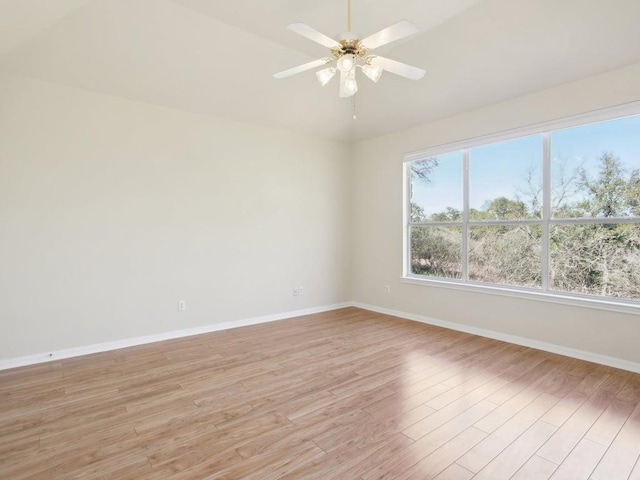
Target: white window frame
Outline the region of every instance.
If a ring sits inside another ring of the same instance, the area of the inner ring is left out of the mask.
[[[550,218],[550,175],[550,136],[554,131],[619,119],[640,114],[640,102],[634,102],[587,113],[469,139],[453,143],[439,145],[423,150],[407,153],[403,157],[403,268],[401,281],[405,283],[514,297],[625,313],[640,314],[640,301],[549,290],[548,280],[549,238],[549,229],[551,225],[601,223],[640,223],[637,217],[606,219],[599,218],[557,219]],[[477,221],[469,221],[469,149],[476,147],[510,140],[533,135],[542,135],[543,146],[543,219]],[[483,283],[466,280],[468,276],[468,227],[476,225],[517,225],[533,224],[542,226],[541,258],[542,262],[542,289],[534,288]],[[458,222],[411,222],[411,185],[410,164],[414,161],[455,152],[463,152],[463,219]],[[417,225],[434,226],[456,226],[462,228],[462,279],[445,279],[425,276],[411,273],[411,227]]]

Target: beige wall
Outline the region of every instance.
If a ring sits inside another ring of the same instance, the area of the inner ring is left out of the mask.
[[[0,74],[0,360],[332,304],[349,300],[466,325],[640,363],[640,317],[535,301],[402,283],[402,155],[406,152],[551,120],[640,99],[640,64],[621,70],[449,118],[403,132],[350,145],[151,106],[38,81]],[[305,296],[292,297],[292,286],[305,286]],[[187,300],[187,312],[177,312],[177,300]]]
[[[0,78],[0,347],[0,358],[10,358],[332,304],[350,299],[348,259],[349,149],[340,143],[156,107],[3,74]],[[292,286],[305,286],[305,296],[292,297]],[[176,311],[179,298],[188,301],[185,313]]]
[[[355,146],[353,180],[354,195],[353,212],[353,296],[356,301],[375,306],[462,324],[469,327],[483,329],[640,363],[640,316],[493,295],[402,283],[402,155],[408,152],[561,118],[616,105],[640,100],[640,64],[627,68],[449,118],[396,134],[360,142]],[[391,285],[391,294],[385,294],[384,285]]]

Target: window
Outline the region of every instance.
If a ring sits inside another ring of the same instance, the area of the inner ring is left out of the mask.
[[[505,290],[574,298],[597,299],[640,306],[640,114],[603,122],[522,136],[498,142],[490,140],[470,142],[462,147],[411,155],[405,165],[407,185],[405,279],[483,286]]]

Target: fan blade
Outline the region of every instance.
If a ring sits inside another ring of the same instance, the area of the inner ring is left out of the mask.
[[[327,57],[303,64],[293,68],[273,74],[273,77],[277,79],[281,79],[321,66],[331,62],[331,58]]]
[[[409,79],[416,80],[422,79],[426,72],[422,69],[415,67],[383,57],[377,56],[372,56],[368,61],[373,65],[379,66],[384,70]]]
[[[409,21],[403,20],[384,29],[364,39],[360,42],[366,49],[371,50],[417,33],[419,30],[417,26]]]
[[[292,31],[326,47],[331,49],[336,48],[342,48],[341,44],[329,37],[321,33],[305,24],[301,23],[293,23],[287,26],[287,28]]]

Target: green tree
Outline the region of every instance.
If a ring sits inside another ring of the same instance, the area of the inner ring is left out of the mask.
[[[461,228],[456,228],[436,227],[413,227],[411,231],[411,268],[413,273],[439,277],[456,278],[461,278]],[[412,185],[415,181],[426,183],[431,181],[431,175],[439,164],[437,157],[430,157],[411,163],[411,177]],[[432,221],[445,221],[456,220],[461,217],[461,212],[448,207],[445,212],[430,216]],[[411,201],[411,222],[425,222],[429,220],[422,207]]]
[[[426,216],[424,212],[424,209],[412,201],[410,204],[411,206],[411,214],[410,212],[412,222],[423,222],[427,220]]]
[[[555,225],[552,229],[550,239],[550,280],[552,287],[562,290],[580,293],[627,298],[640,298],[640,226],[636,224],[617,224],[604,222],[600,224]],[[628,173],[619,158],[606,151],[600,158],[597,175],[591,176],[582,168],[579,173],[579,184],[583,199],[574,205],[564,205],[563,209],[574,217],[582,216],[607,218],[637,215],[640,185],[638,169]]]
[[[456,278],[461,278],[461,258],[462,250],[461,245],[462,231],[460,227],[417,226],[412,228],[411,235],[411,268],[413,273],[437,277]]]
[[[591,217],[617,217],[631,215],[637,209],[640,198],[640,180],[638,170],[634,170],[628,178],[619,158],[606,151],[600,158],[600,165],[597,177],[593,178],[582,168],[580,172],[580,185],[588,195],[588,200],[581,205]]]
[[[512,200],[505,197],[498,197],[487,204],[484,209],[487,212],[495,219],[501,220],[520,219],[528,218],[528,213],[526,204],[519,200]]]
[[[446,207],[445,211],[431,215],[431,220],[437,222],[456,221],[460,221],[462,218],[462,213],[461,211],[451,207]]]

